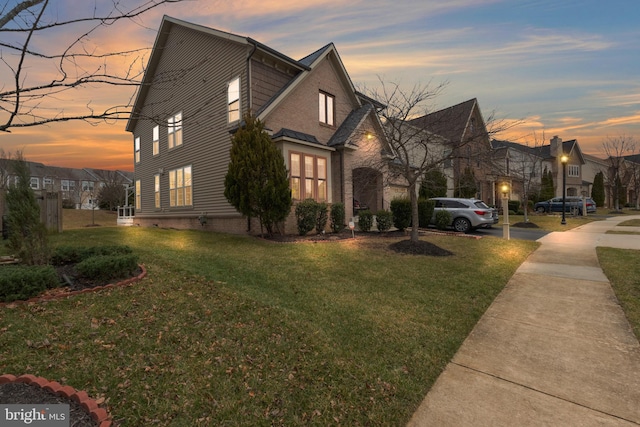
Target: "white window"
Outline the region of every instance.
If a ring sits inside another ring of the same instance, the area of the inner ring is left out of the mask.
[[[141,206],[141,185],[140,180],[136,180],[135,183],[135,210],[139,210]]]
[[[228,122],[231,123],[238,121],[240,118],[240,79],[239,77],[229,82],[227,90],[228,96]]]
[[[335,97],[329,94],[320,91],[319,96],[319,119],[320,123],[326,124],[332,126],[334,125],[334,111]]]
[[[94,182],[90,181],[82,181],[82,191],[93,191],[94,189]]]
[[[39,179],[36,177],[31,177],[30,180],[30,187],[35,190],[38,190],[39,188]]]
[[[182,145],[182,112],[180,112],[168,118],[168,148],[170,149]]]
[[[134,141],[134,149],[135,163],[139,163],[140,161],[140,137],[136,137]]]
[[[579,177],[580,175],[580,169],[579,165],[568,165],[568,176],[571,177]]]
[[[155,208],[160,208],[160,176],[161,175],[158,174],[154,175],[154,183],[155,191],[154,189],[155,197]]]
[[[45,187],[48,186],[52,186],[53,184],[53,179],[51,178],[44,178],[43,180],[43,184]]]
[[[159,126],[155,126],[153,129],[153,148],[152,146],[153,151],[153,155],[155,156],[159,154]]]
[[[327,201],[327,158],[301,153],[296,153],[292,152],[290,155],[290,186],[293,200],[301,200],[311,198],[321,202]]]
[[[191,166],[186,166],[186,167],[175,169],[169,171],[169,190],[170,192],[169,203],[171,207],[180,206],[192,206],[192,173]]]
[[[68,180],[61,180],[61,190],[64,191],[69,191],[70,189],[70,181]]]

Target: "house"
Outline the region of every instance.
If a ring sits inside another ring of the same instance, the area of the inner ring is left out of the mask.
[[[98,209],[96,197],[99,190],[105,183],[117,183],[125,187],[133,184],[133,173],[124,171],[83,168],[71,168],[52,166],[37,162],[26,161],[30,171],[30,187],[37,192],[60,193],[63,202],[63,206],[78,209]],[[18,179],[13,173],[11,164],[14,160],[2,159],[0,163],[0,176],[3,190]]]
[[[550,163],[545,161],[545,148],[541,146],[530,146],[508,141],[493,139],[491,143],[493,153],[491,165],[493,169],[494,185],[497,191],[501,191],[499,187],[504,183],[508,184],[509,190],[509,199],[521,201],[530,200],[540,192],[543,173],[550,168]]]
[[[384,185],[385,168],[371,167],[375,164],[383,164],[391,151],[386,145],[377,111],[379,104],[357,92],[334,45],[329,44],[301,59],[295,60],[253,39],[164,16],[126,130],[132,133],[135,170],[136,208],[135,224],[146,226],[169,226],[177,228],[205,228],[211,230],[241,233],[259,231],[258,222],[243,217],[224,198],[224,180],[228,167],[232,133],[241,125],[242,116],[249,111],[262,121],[282,154],[290,176],[290,185],[294,202],[309,198],[328,203],[343,202],[348,217],[353,216],[353,199],[367,204],[374,211],[387,206],[393,195],[389,187]],[[295,220],[286,220],[286,232],[295,232]]]
[[[463,102],[408,121],[409,124],[442,137],[445,148],[443,169],[449,180],[448,191],[448,196],[455,196],[461,191],[462,177],[466,170],[470,170],[476,181],[476,198],[482,199],[491,204],[495,203],[494,179],[492,179],[492,170],[487,167],[491,158],[491,144],[484,120],[477,99],[475,98]]]
[[[492,145],[494,152],[494,162],[498,181],[502,180],[509,183],[511,187],[510,199],[515,200],[523,200],[524,188],[528,185],[527,193],[534,196],[539,189],[543,173],[550,171],[553,179],[555,197],[561,197],[563,189],[563,167],[561,159],[564,154],[568,157],[564,167],[566,179],[566,196],[580,196],[591,197],[595,175],[600,171],[606,175],[609,168],[609,161],[583,153],[577,140],[562,141],[560,137],[554,136],[548,145],[530,147],[517,143],[506,141],[492,140]]]

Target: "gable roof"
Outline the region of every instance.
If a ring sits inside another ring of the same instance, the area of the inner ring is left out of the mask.
[[[334,64],[339,71],[339,77],[348,89],[346,92],[352,95],[352,100],[356,105],[361,105],[360,99],[356,94],[355,87],[348,74],[334,44],[330,43],[297,62],[306,68],[299,73],[284,87],[271,98],[261,109],[256,115],[258,119],[263,120],[297,87],[306,79],[322,60],[329,58]]]
[[[473,113],[477,105],[477,99],[475,98],[461,103],[417,118],[407,122],[416,127],[425,129],[444,137],[451,142],[461,142]]]
[[[261,51],[299,70],[306,70],[309,68],[303,63],[295,60],[251,38],[230,33],[204,26],[192,23],[168,16],[164,15],[161,22],[143,78],[138,90],[134,104],[132,113],[126,125],[126,130],[132,132],[138,119],[138,114],[151,85],[166,42],[173,26],[181,26],[214,37],[223,39]]]

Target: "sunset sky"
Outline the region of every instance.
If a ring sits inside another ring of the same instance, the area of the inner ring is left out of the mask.
[[[518,127],[496,137],[530,143],[558,135],[565,140],[577,139],[585,153],[602,155],[601,145],[607,138],[632,137],[640,143],[640,10],[637,0],[398,0],[260,0],[213,1],[191,0],[161,7],[135,21],[122,22],[92,35],[89,42],[99,53],[115,49],[151,48],[163,14],[255,39],[297,60],[330,42],[334,43],[354,84],[359,88],[375,88],[379,80],[398,82],[408,88],[420,84],[448,82],[446,89],[435,101],[435,107],[442,108],[476,97],[486,118],[493,113],[498,118],[522,122]],[[70,122],[27,128],[14,128],[11,133],[0,133],[0,148],[12,152],[22,150],[28,160],[59,166],[133,170],[132,136],[125,131],[125,120],[113,123],[92,125],[86,123]],[[135,93],[134,87],[116,89],[76,91],[54,101],[68,112],[84,109],[88,103],[95,106],[126,104]],[[95,3],[74,0],[51,1],[50,16],[81,14],[84,6],[90,14]],[[34,40],[39,49],[49,51],[76,37],[78,29],[68,28]],[[49,68],[33,62],[26,78],[35,81],[48,78]],[[0,80],[5,90],[12,78],[0,63]],[[97,0],[98,7],[110,5],[111,1]],[[141,4],[135,0],[122,0],[120,4]]]

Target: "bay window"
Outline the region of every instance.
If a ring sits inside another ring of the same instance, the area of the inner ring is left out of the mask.
[[[326,202],[328,198],[327,181],[327,158],[303,153],[290,152],[290,184],[293,200],[301,200],[311,198],[319,202]]]

